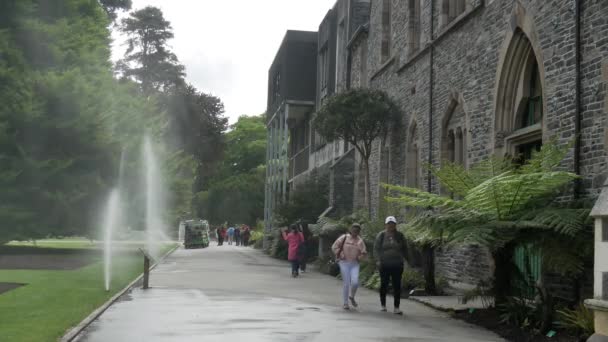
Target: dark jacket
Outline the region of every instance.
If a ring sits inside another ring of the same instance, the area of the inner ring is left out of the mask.
[[[376,237],[374,245],[374,258],[380,262],[381,266],[401,266],[404,264],[404,260],[407,254],[407,249],[405,237],[400,231],[396,231],[393,237],[388,236],[385,231],[381,231]]]

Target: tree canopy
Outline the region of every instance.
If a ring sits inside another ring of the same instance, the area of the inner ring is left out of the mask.
[[[121,21],[120,29],[127,37],[127,50],[124,57],[117,66],[123,77],[134,80],[140,84],[144,93],[148,94],[154,91],[162,90],[175,85],[182,85],[184,76],[184,67],[180,64],[176,55],[170,51],[167,42],[174,37],[170,23],[165,19],[162,12],[159,8],[149,6],[131,13],[129,17]]]
[[[141,150],[142,137],[146,132],[154,138],[155,149],[162,162],[164,181],[167,187],[167,211],[162,214],[170,225],[190,211],[197,162],[217,153],[217,144],[202,152],[198,142],[206,143],[209,135],[218,140],[226,125],[221,100],[188,87],[170,92],[180,94],[184,109],[180,110],[176,104],[168,105],[170,94],[164,85],[176,85],[175,79],[183,76],[183,68],[165,46],[171,36],[170,27],[158,9],[139,11],[124,25],[129,31],[133,49],[128,53],[130,64],[136,67],[144,45],[150,44],[147,53],[172,65],[173,74],[158,74],[157,60],[146,64],[126,79],[116,80],[110,57],[110,13],[115,10],[129,8],[130,0],[107,1],[70,0],[56,1],[22,0],[1,2],[0,8],[0,100],[4,105],[0,107],[0,208],[0,243],[15,239],[35,239],[50,236],[81,235],[95,237],[103,205],[111,188],[117,186],[120,161],[124,161],[123,193],[127,224],[136,229],[143,229],[144,201],[141,186],[142,171]],[[137,25],[151,17],[155,33],[137,38]],[[173,144],[172,134],[181,134],[180,143]]]
[[[226,150],[217,173],[212,179],[208,187],[196,195],[195,204],[199,216],[207,218],[214,223],[222,223],[227,221],[233,223],[247,223],[252,225],[258,220],[263,218],[265,173],[266,131],[264,114],[258,116],[241,116],[226,135]]]
[[[371,213],[371,198],[369,174],[369,162],[374,142],[378,140],[384,141],[391,129],[397,130],[401,123],[402,114],[398,105],[384,91],[373,89],[353,89],[333,95],[327,100],[316,114],[313,121],[315,130],[328,141],[340,139],[353,145],[361,155],[365,171],[365,188],[366,204]]]

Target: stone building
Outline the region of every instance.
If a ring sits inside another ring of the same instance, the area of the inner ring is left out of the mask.
[[[404,115],[404,128],[383,141],[378,141],[371,161],[372,209],[377,212],[381,199],[380,182],[387,182],[440,192],[437,182],[423,166],[429,163],[439,167],[444,159],[459,163],[467,167],[492,155],[528,156],[544,142],[554,139],[560,144],[575,143],[562,167],[581,175],[582,179],[570,196],[595,199],[606,179],[608,148],[608,92],[608,0],[370,0],[368,19],[349,27],[349,35],[337,58],[338,64],[335,91],[353,87],[370,87],[385,90],[401,105]],[[458,250],[438,251],[435,257],[436,272],[452,281],[457,286],[469,287],[491,274],[492,262],[485,251],[475,247]],[[354,158],[352,208],[362,207],[357,154]],[[335,142],[329,160],[352,150],[340,142]],[[309,167],[314,168],[321,164],[310,162]],[[322,103],[317,96],[316,106]],[[322,68],[319,56],[318,68]]]
[[[268,139],[266,163],[265,206],[264,215],[266,230],[270,230],[274,210],[279,203],[286,200],[291,180],[302,172],[308,169],[308,158],[302,158],[298,156],[307,154],[310,134],[306,132],[310,115],[314,110],[315,106],[316,76],[317,32],[293,31],[288,30],[269,70],[267,108],[266,114]]]

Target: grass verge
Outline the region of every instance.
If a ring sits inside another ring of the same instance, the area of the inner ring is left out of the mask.
[[[23,270],[0,270],[0,282],[23,283],[27,285],[0,295],[0,340],[16,342],[45,341],[55,341],[60,337],[71,327],[76,325],[98,307],[127,285],[142,272],[142,256],[135,248],[114,257],[111,287],[111,291],[107,292],[103,289],[103,264],[100,260],[80,269],[71,271]],[[175,245],[167,245],[162,249],[165,253]]]

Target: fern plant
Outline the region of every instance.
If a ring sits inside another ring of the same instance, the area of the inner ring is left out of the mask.
[[[453,163],[445,162],[441,168],[429,167],[441,185],[442,194],[436,194],[413,188],[384,184],[388,194],[386,200],[412,213],[407,223],[400,226],[407,238],[422,245],[427,244],[435,246],[468,245],[479,245],[488,248],[493,255],[496,263],[493,286],[497,302],[506,300],[508,288],[513,246],[522,242],[542,250],[543,265],[547,271],[572,274],[582,272],[584,255],[589,253],[588,241],[592,241],[588,218],[589,207],[575,208],[561,204],[557,200],[565,188],[579,176],[561,169],[560,165],[571,145],[559,147],[552,141],[546,144],[523,165],[518,166],[509,158],[491,157],[467,169]],[[563,248],[574,245],[581,248]]]
[[[593,312],[586,307],[583,303],[579,303],[578,306],[573,309],[566,308],[561,310],[557,310],[558,317],[557,326],[558,326],[576,334],[582,334],[586,337],[590,336],[595,332]]]

